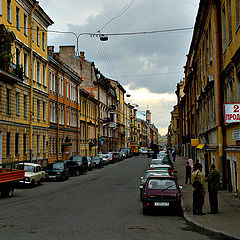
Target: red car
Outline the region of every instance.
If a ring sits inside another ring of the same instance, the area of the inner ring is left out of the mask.
[[[181,204],[181,192],[180,190],[182,187],[178,185],[176,178],[172,176],[150,176],[147,180],[144,186],[143,193],[143,214],[145,214],[151,209],[160,209],[162,208],[167,209],[172,209],[176,210],[177,215],[181,215],[182,211]]]

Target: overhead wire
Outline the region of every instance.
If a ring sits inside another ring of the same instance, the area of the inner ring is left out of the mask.
[[[97,31],[99,32],[103,30],[103,29],[115,19],[118,18],[123,14],[132,6],[135,1],[136,0],[133,0],[130,2],[115,15],[106,23]]]

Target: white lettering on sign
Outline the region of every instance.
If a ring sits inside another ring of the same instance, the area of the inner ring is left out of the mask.
[[[237,123],[239,122],[240,124],[240,103],[231,103],[229,104],[224,104],[224,123]]]

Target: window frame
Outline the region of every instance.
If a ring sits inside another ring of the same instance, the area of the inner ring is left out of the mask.
[[[27,36],[28,34],[28,22],[27,24],[28,20],[28,17],[26,13],[24,13],[24,35]]]
[[[7,21],[10,23],[12,23],[12,5],[11,0],[7,0]]]
[[[20,10],[17,6],[16,9],[16,29],[20,31]]]

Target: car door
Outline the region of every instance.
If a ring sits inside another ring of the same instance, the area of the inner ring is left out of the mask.
[[[36,166],[34,171],[35,171],[36,176],[35,177],[35,182],[39,182],[41,180],[41,176],[40,167],[38,166]]]

